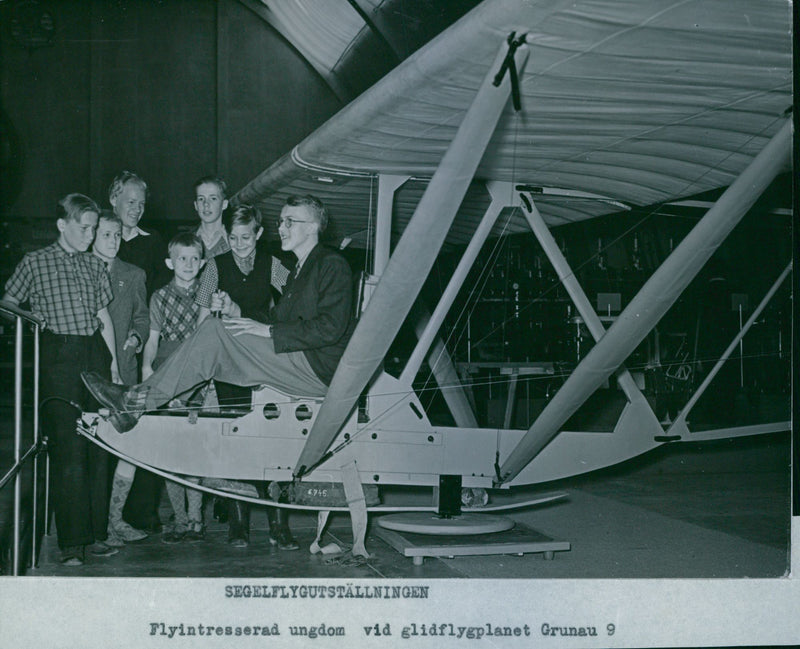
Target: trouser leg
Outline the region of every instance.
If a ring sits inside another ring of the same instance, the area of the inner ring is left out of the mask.
[[[289,526],[289,510],[284,508],[271,507],[267,507],[267,513],[269,525],[269,540],[272,545],[277,545],[279,549],[286,550],[295,550],[299,548],[299,545],[292,535]],[[286,497],[282,494],[278,500],[281,502],[286,502]]]
[[[185,501],[186,495],[186,489],[182,486],[174,482],[168,480],[166,483],[166,490],[175,515],[175,528],[179,527],[186,528],[188,522],[188,518]]]
[[[324,396],[327,388],[300,357],[303,352],[276,353],[271,339],[250,335],[233,336],[226,330],[222,320],[208,317],[189,338],[158,368],[150,378],[137,386],[137,392],[146,391],[145,409],[151,410],[213,378],[239,386],[249,386],[267,384],[287,393],[311,396]]]
[[[186,490],[187,504],[187,512],[189,521],[202,523],[202,505],[203,495],[201,491],[195,489],[187,488]],[[196,484],[199,483],[199,478],[187,478],[187,480]]]
[[[89,337],[66,337],[45,332],[41,339],[41,357],[47,359],[41,377],[41,400],[58,397],[48,401],[42,410],[43,431],[49,438],[48,452],[51,460],[51,490],[60,547],[87,545],[106,538],[108,496],[107,473],[108,454],[76,433],[76,421],[80,413],[62,399],[76,403],[87,411],[97,407],[80,380],[80,371],[96,371],[107,378],[110,366],[110,354],[105,347],[99,334]]]
[[[158,510],[161,498],[164,479],[149,471],[139,468],[135,473],[131,490],[123,509],[124,520],[135,528],[151,531],[157,531],[160,525]]]
[[[107,537],[109,503],[108,480],[108,464],[109,456],[107,452],[89,441],[87,444],[88,490],[90,504],[92,535],[96,541],[105,541]]]
[[[229,526],[228,541],[232,544],[241,547],[246,546],[249,542],[249,528],[250,508],[249,504],[237,499],[228,499],[228,516]]]

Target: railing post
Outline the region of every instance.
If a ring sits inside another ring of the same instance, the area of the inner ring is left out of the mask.
[[[20,462],[21,454],[22,412],[22,376],[23,362],[22,351],[23,335],[22,318],[18,315],[15,319],[16,330],[15,334],[14,411],[14,464],[18,467]],[[20,515],[21,501],[21,470],[17,470],[14,480],[13,529],[11,560],[13,576],[18,576],[19,570]]]

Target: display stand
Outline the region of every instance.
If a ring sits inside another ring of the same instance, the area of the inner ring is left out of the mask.
[[[555,552],[569,551],[571,547],[569,542],[554,540],[537,531],[503,517],[480,514],[464,514],[459,518],[445,519],[437,518],[435,514],[420,513],[415,515],[399,514],[385,516],[377,519],[375,535],[406,557],[411,557],[414,565],[422,565],[425,557],[445,557],[491,555],[517,555],[541,553],[546,560],[553,560]],[[493,531],[475,531],[486,527]],[[494,519],[506,520],[508,524],[501,523]],[[502,531],[494,530],[500,524]]]

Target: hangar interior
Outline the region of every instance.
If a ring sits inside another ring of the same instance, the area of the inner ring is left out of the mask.
[[[271,219],[288,189],[323,194],[332,211],[328,243],[340,249],[355,273],[376,270],[376,249],[370,239],[378,196],[376,175],[286,171],[289,160],[307,154],[338,115],[370,103],[378,83],[445,46],[447,35],[469,30],[477,11],[491,17],[516,4],[512,1],[295,0],[174,0],[152,3],[118,0],[5,0],[0,3],[0,165],[0,279],[5,283],[24,254],[53,241],[53,204],[69,191],[84,192],[106,207],[108,183],[118,171],[129,168],[148,180],[149,194],[143,224],[169,236],[196,225],[191,184],[202,175],[220,173],[241,202],[256,201]],[[55,536],[41,510],[33,519],[29,508],[46,497],[42,462],[35,485],[30,463],[21,471],[21,574],[44,576],[265,577],[782,577],[789,568],[792,446],[788,426],[773,431],[767,424],[791,421],[794,274],[762,308],[760,302],[793,255],[793,217],[797,175],[785,170],[776,176],[656,325],[625,359],[625,365],[665,430],[757,308],[760,312],[691,411],[692,431],[764,427],[760,435],[662,445],[647,454],[588,474],[488,493],[494,504],[559,492],[559,501],[507,512],[519,529],[570,545],[544,561],[541,553],[427,558],[420,564],[396,551],[371,525],[366,535],[370,559],[309,554],[317,519],[312,513],[294,513],[291,524],[302,550],[290,553],[270,547],[264,509],[254,508],[250,547],[234,548],[226,544],[227,526],[215,518],[211,498],[205,501],[206,540],[166,546],[157,533],[112,557],[88,560],[78,573],[59,564]],[[576,171],[548,174],[553,164],[525,161],[528,146],[554,146],[542,133],[526,136],[526,123],[509,119],[487,151],[483,171],[498,148],[515,165],[498,173],[516,181],[539,182],[532,170],[543,170],[542,185],[532,187],[557,245],[598,316],[610,327],[773,134],[775,122],[791,114],[791,88],[773,79],[751,92],[748,65],[734,60],[743,81],[720,102],[734,108],[748,93],[766,96],[763,102],[700,128],[720,154],[720,166],[696,172],[703,182],[648,187],[641,202],[611,202],[617,188],[637,179],[617,176],[603,193],[602,157],[585,166],[589,196],[547,194]],[[444,320],[442,337],[480,428],[528,430],[596,343],[544,249],[517,210],[506,210],[484,244]],[[435,306],[470,243],[467,225],[455,225],[438,253],[411,312],[386,352],[383,370],[400,377],[417,341],[414,316]],[[15,333],[12,320],[2,320],[0,452],[4,474],[14,458]],[[612,378],[591,393],[563,425],[566,430],[613,431],[627,400]],[[396,192],[389,246],[396,246],[430,180],[444,145],[407,154],[420,169]],[[434,427],[458,424],[427,365],[413,376],[413,387]],[[0,545],[3,574],[12,574],[14,488],[11,480],[0,491]],[[603,121],[635,122],[655,109],[638,96],[622,94],[629,112],[582,115],[589,138],[599,135]],[[384,504],[428,503],[430,488],[389,485],[380,490]],[[528,4],[569,22],[575,40],[590,39],[591,8],[582,16],[560,15],[550,1]],[[775,1],[751,35],[756,42],[783,20],[791,33],[791,7]],[[486,192],[472,185],[458,215],[474,226],[487,206]],[[665,75],[692,79],[690,62],[706,63],[704,52],[689,48]],[[335,515],[327,535],[343,546],[354,542],[347,515]],[[620,81],[595,72],[582,91],[588,99]],[[792,74],[789,38],[778,41],[770,55]],[[720,22],[720,42],[744,3],[732,2]],[[22,395],[24,427],[31,427],[34,395],[26,388]],[[444,75],[427,81],[436,92],[457,82]],[[698,15],[721,10],[718,2],[695,2]],[[398,115],[395,137],[412,139]],[[159,515],[167,523],[171,510],[165,493]],[[552,37],[560,28],[553,19],[541,32]],[[375,145],[363,167],[382,159]],[[273,176],[285,185],[262,190]],[[690,101],[673,87],[676,105]],[[31,357],[24,357],[24,375],[30,376]],[[278,232],[268,227],[264,237],[274,242]],[[437,127],[454,132],[447,116]],[[443,135],[431,127],[431,142]],[[618,11],[611,0],[602,9]]]

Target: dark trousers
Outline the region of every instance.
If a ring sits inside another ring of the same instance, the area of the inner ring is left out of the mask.
[[[76,433],[76,421],[80,414],[73,406],[59,399],[52,399],[42,407],[42,431],[48,438],[52,500],[58,535],[58,543],[61,548],[90,544],[107,538],[109,454]],[[40,400],[57,397],[74,402],[86,411],[96,411],[98,406],[84,386],[80,377],[81,371],[94,371],[109,379],[111,356],[99,332],[91,336],[66,336],[44,332],[41,337],[41,350]]]

